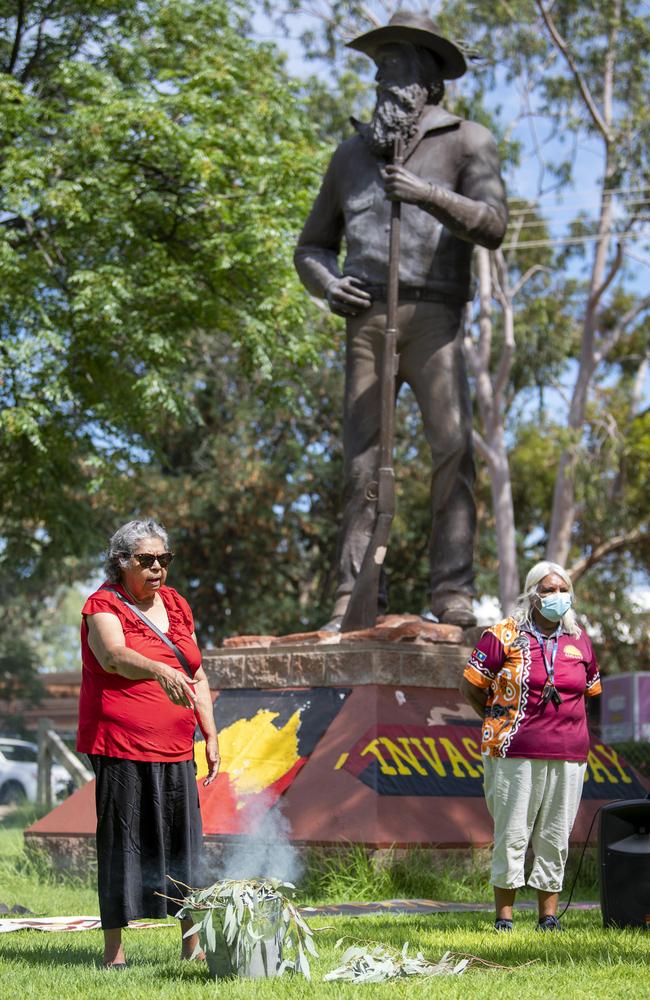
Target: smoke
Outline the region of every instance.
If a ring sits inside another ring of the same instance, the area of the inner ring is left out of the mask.
[[[209,883],[221,879],[274,878],[295,884],[303,873],[304,863],[298,851],[290,842],[291,828],[289,821],[281,812],[278,803],[268,808],[264,801],[260,801],[248,817],[251,833],[237,837],[225,845],[219,857],[210,867]]]

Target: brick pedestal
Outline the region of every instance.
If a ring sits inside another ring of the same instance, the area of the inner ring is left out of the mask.
[[[481,629],[468,630],[426,622],[414,617],[398,618],[385,618],[378,627],[363,632],[332,636],[324,632],[282,637],[238,637],[225,641],[224,648],[204,653],[203,663],[212,689],[263,688],[383,684],[441,688],[457,688],[465,665]]]

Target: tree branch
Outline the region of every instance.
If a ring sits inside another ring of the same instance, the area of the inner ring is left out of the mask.
[[[472,433],[474,446],[475,446],[476,450],[487,462],[494,461],[494,455],[492,450],[483,437],[475,428]]]
[[[10,230],[24,230],[27,228],[25,218],[20,216],[13,216],[0,221],[0,226],[5,229]]]
[[[509,379],[515,352],[514,318],[513,309],[513,296],[508,287],[508,272],[504,254],[498,249],[492,256],[494,266],[493,271],[493,281],[495,292],[503,312],[503,319],[504,341],[497,371],[492,382],[493,396],[493,405],[496,410],[501,410],[504,393]]]
[[[551,269],[543,265],[535,264],[528,268],[528,269],[520,278],[515,285],[510,296],[514,299],[528,281],[533,275],[539,271],[543,271],[551,274]]]
[[[604,337],[595,353],[595,362],[599,363],[606,358],[608,354],[617,343],[628,327],[642,312],[650,307],[650,294],[644,298],[640,300],[629,310],[624,314],[620,321],[608,336]]]
[[[634,380],[631,396],[630,409],[631,417],[631,421],[637,419],[641,414],[641,401],[643,397],[643,390],[648,374],[650,367],[650,346],[649,346],[644,357],[642,358]]]
[[[601,133],[607,145],[612,145],[613,137],[606,124],[594,100],[583,76],[580,72],[571,52],[566,42],[559,32],[551,16],[550,11],[545,8],[542,0],[534,0],[545,23],[554,44],[564,57],[573,75],[589,113],[596,127]]]
[[[25,65],[20,75],[20,79],[23,83],[27,82],[32,69],[38,62],[40,57],[43,40],[43,31],[44,21],[42,20],[38,22],[38,27],[36,41],[33,51],[29,59]]]
[[[578,560],[567,571],[574,585],[588,569],[613,552],[629,547],[636,542],[648,538],[648,533],[645,525],[612,537],[594,548],[588,555]]]
[[[491,276],[490,255],[488,250],[479,246],[476,251],[477,270],[479,279],[479,296],[480,304],[479,327],[479,339],[477,347],[477,359],[480,372],[487,372],[489,368],[492,338],[491,303]]]
[[[25,5],[23,0],[19,0],[16,18],[16,28],[12,50],[7,70],[7,74],[12,74],[15,68],[18,58],[22,39],[25,16]]]
[[[623,260],[623,248],[622,243],[620,240],[617,244],[615,258],[608,273],[599,286],[594,292],[590,300],[590,307],[595,308],[605,292],[611,284],[619,270]]]
[[[366,4],[361,4],[361,12],[367,19],[372,25],[374,27],[378,27],[382,26],[382,22]]]

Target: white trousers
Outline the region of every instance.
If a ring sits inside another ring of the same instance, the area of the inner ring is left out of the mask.
[[[487,806],[494,822],[494,846],[492,862],[491,884],[501,888],[516,889],[526,884],[524,870],[525,854],[530,841],[535,860],[528,881],[529,886],[547,892],[559,892],[562,888],[569,838],[579,806],[583,787],[586,764],[571,761],[484,757],[484,787]]]

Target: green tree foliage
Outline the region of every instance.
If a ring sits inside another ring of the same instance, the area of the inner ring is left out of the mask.
[[[44,688],[38,673],[38,660],[28,639],[12,634],[4,625],[0,633],[2,648],[0,655],[0,701],[9,704],[22,699],[29,704],[37,704],[43,696]]]
[[[6,580],[65,578],[65,558],[95,553],[115,524],[133,509],[132,488],[162,443],[159,434],[170,421],[197,427],[192,398],[223,366],[270,384],[278,371],[296,370],[317,358],[319,329],[304,322],[308,305],[291,267],[291,248],[322,166],[314,131],[274,50],[246,41],[244,16],[219,0],[145,0],[139,4],[55,2],[0,4],[0,408],[0,532]],[[221,346],[200,365],[199,353],[214,340]],[[218,378],[207,392],[222,391]]]
[[[203,337],[199,364],[187,376],[194,386],[192,398],[193,420],[170,419],[165,427],[154,429],[151,444],[163,460],[133,484],[132,502],[138,511],[159,516],[169,528],[178,557],[172,567],[170,582],[189,598],[202,640],[216,643],[226,635],[246,633],[279,634],[316,627],[327,619],[333,587],[333,560],[340,503],[342,375],[338,337],[330,350],[324,352],[319,366],[302,371],[300,382],[281,372],[272,386],[262,378],[218,363],[227,345],[219,338]],[[200,373],[209,373],[198,389]]]
[[[370,63],[356,54],[342,60],[341,38],[386,21],[391,3],[313,2],[325,30],[304,40],[312,53],[337,58],[335,70],[298,84],[288,79],[272,49],[247,42],[247,9],[217,0],[155,0],[82,3],[46,1],[0,4],[0,536],[0,604],[37,615],[43,590],[87,571],[116,524],[142,513],[166,522],[178,554],[169,580],[191,599],[203,641],[238,632],[287,632],[316,626],[329,614],[341,474],[342,325],[311,304],[292,271],[291,251],[333,146],[348,130],[347,117],[372,101]],[[571,556],[584,576],[580,589],[609,649],[626,633],[617,623],[624,583],[650,565],[647,537],[638,535],[647,515],[649,421],[638,405],[639,370],[648,353],[648,325],[640,313],[595,370],[582,423],[568,431],[557,401],[575,372],[581,350],[598,218],[577,211],[568,235],[580,242],[550,248],[551,222],[544,216],[544,192],[575,180],[576,155],[603,132],[580,95],[580,73],[599,107],[607,97],[600,82],[613,17],[619,8],[610,188],[647,186],[647,30],[636,4],[555,2],[552,16],[577,55],[577,76],[550,45],[537,2],[481,4],[460,0],[434,15],[442,28],[477,56],[466,79],[448,88],[446,103],[497,132],[507,164],[515,163],[520,149],[508,130],[511,108],[497,106],[503,83],[524,96],[531,122],[543,120],[552,155],[541,150],[540,200],[513,198],[506,256],[514,306],[517,347],[503,401],[516,516],[516,551],[521,567],[544,554],[558,461],[569,445],[576,450],[576,505]],[[399,406],[396,451],[398,506],[388,559],[393,609],[418,611],[427,604],[428,460],[413,399],[405,392]],[[640,297],[613,240],[605,262],[614,274],[599,301],[594,335],[601,344]],[[480,591],[494,592],[499,559],[486,468],[480,466],[477,493],[480,523],[478,566]],[[640,208],[625,198],[611,225],[622,233],[641,226]],[[504,340],[503,318],[494,308],[491,365],[497,367]],[[299,5],[289,0],[267,6],[290,17]]]

